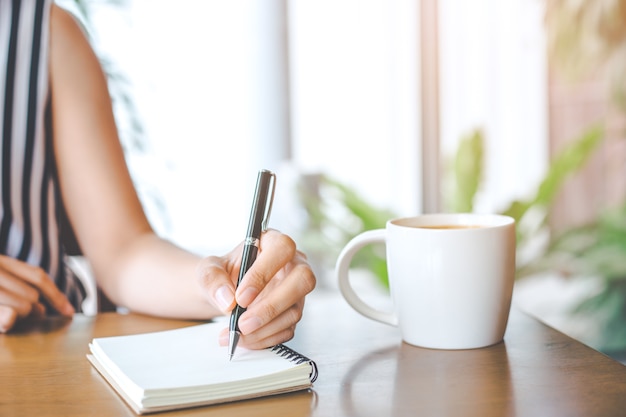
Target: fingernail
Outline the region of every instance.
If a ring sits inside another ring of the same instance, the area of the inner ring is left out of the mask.
[[[256,288],[252,287],[247,287],[241,294],[237,296],[237,301],[239,305],[247,307],[251,302],[255,299],[259,292]]]
[[[228,286],[224,285],[217,290],[215,294],[215,298],[219,306],[222,311],[226,312],[231,310],[234,302],[234,294]]]
[[[244,334],[249,334],[253,332],[262,326],[262,323],[259,317],[253,315],[251,316],[242,316],[239,321],[239,327],[240,331]]]
[[[75,312],[75,311],[74,307],[70,304],[66,304],[64,308],[63,309],[62,314],[69,316],[73,315]]]

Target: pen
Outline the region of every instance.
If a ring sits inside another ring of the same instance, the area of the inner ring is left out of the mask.
[[[237,284],[237,288],[242,280],[245,274],[255,261],[258,252],[261,233],[267,229],[267,224],[271,211],[274,195],[276,179],[275,174],[268,170],[260,170],[258,174],[249,222],[243,249],[242,259]],[[232,360],[240,335],[238,323],[239,318],[247,309],[236,304],[230,316],[229,331],[229,360]]]

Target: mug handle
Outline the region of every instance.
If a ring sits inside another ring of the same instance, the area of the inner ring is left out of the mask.
[[[353,257],[361,248],[369,244],[376,243],[386,243],[386,229],[377,229],[364,232],[355,237],[344,247],[337,260],[335,272],[338,280],[339,288],[343,296],[350,305],[358,312],[368,318],[393,326],[398,326],[398,317],[393,313],[380,311],[365,303],[355,292],[350,283],[349,276],[350,265]]]

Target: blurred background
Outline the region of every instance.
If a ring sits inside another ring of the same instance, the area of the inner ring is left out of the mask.
[[[200,254],[224,253],[244,238],[257,169],[268,168],[278,173],[276,201],[270,225],[292,235],[308,254],[319,278],[318,289],[335,288],[332,270],[341,247],[360,231],[381,227],[391,217],[438,211],[505,212],[518,220],[518,281],[514,296],[516,305],[587,344],[617,357],[626,357],[626,149],[625,139],[626,85],[626,0],[392,0],[272,0],[258,1],[206,0],[62,0],[57,3],[77,13],[105,67],[126,156],[146,210],[156,230],[179,245]],[[372,290],[384,293],[387,285],[382,248],[370,248],[355,265],[368,272]]]

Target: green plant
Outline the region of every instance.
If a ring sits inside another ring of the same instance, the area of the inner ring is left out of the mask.
[[[301,240],[303,247],[327,268],[333,263],[340,251],[351,238],[364,231],[385,227],[386,221],[397,216],[391,210],[375,206],[360,195],[351,187],[325,175],[304,177],[300,183],[299,192],[301,201],[307,213],[307,224]],[[546,227],[545,217],[549,207],[567,176],[580,169],[599,144],[603,136],[602,128],[594,127],[573,142],[554,158],[544,178],[531,198],[512,202],[503,213],[514,217],[518,225],[518,246],[522,247],[537,233],[537,229]],[[475,196],[480,187],[483,170],[484,138],[481,130],[476,130],[461,140],[453,162],[449,167],[445,182],[448,190],[444,198],[450,205],[445,211],[472,212]],[[388,281],[385,258],[381,247],[368,246],[354,257],[354,266],[369,269],[384,288],[388,288]],[[538,212],[544,218],[540,221],[525,221],[531,212],[536,219]],[[523,275],[527,270],[521,268],[518,275]]]
[[[591,318],[597,324],[599,339],[587,341],[597,348],[607,353],[622,352],[626,349],[626,202],[615,208],[607,209],[592,221],[551,236],[544,250],[532,259],[518,267],[517,274],[518,279],[540,273],[547,272],[574,279],[588,279],[599,280],[601,284],[599,290],[585,298],[568,313],[574,318],[580,317]],[[592,127],[563,150],[553,159],[545,176],[532,197],[526,200],[512,202],[503,213],[514,217],[518,223],[518,247],[523,247],[536,236],[538,229],[547,228],[546,221],[550,207],[566,178],[580,169],[599,146],[604,136],[602,127]],[[471,159],[481,160],[482,155],[481,134],[476,132],[461,142],[457,152],[456,161]],[[470,184],[480,178],[482,169],[474,164],[471,169],[463,170],[458,163],[453,172],[455,177],[471,177]],[[456,206],[471,210],[474,194],[460,189],[454,201],[464,200]],[[535,217],[538,212],[543,220],[530,222],[525,218],[531,214]]]
[[[524,274],[548,270],[560,272],[564,276],[598,280],[601,284],[598,292],[590,295],[571,311],[573,318],[592,317],[597,324],[599,339],[591,342],[595,347],[607,352],[626,351],[626,232],[624,224],[626,220],[626,200],[621,206],[600,212],[596,218],[587,224],[569,229],[551,239],[541,259],[525,268]],[[594,80],[608,80],[608,109],[613,105],[621,112],[622,118],[626,112],[626,0],[551,0],[546,2],[545,24],[548,55],[552,69],[574,82],[591,75]]]
[[[566,278],[599,280],[600,285],[599,290],[585,298],[569,312],[572,318],[590,318],[596,323],[598,339],[587,341],[593,346],[607,353],[623,352],[626,348],[626,202],[620,206],[605,210],[595,219],[587,224],[569,229],[553,238],[540,258],[524,267],[524,274],[529,275],[549,271]]]
[[[567,178],[581,169],[605,138],[604,126],[599,124],[589,128],[552,158],[544,178],[530,197],[511,202],[502,212],[516,219],[518,248],[523,251],[542,232],[548,232],[548,241],[540,252],[518,264],[517,279],[548,271],[570,277],[599,280],[602,285],[598,292],[591,294],[571,311],[572,316],[582,315],[596,317],[601,337],[592,344],[605,352],[626,351],[626,201],[622,206],[602,212],[597,218],[587,224],[571,228],[558,234],[550,233],[547,221],[551,207]],[[552,62],[571,78],[576,78],[587,72],[607,71],[610,78],[611,97],[622,110],[626,110],[626,0],[551,0],[547,3],[546,24],[548,53]],[[322,177],[321,188],[330,187],[334,192],[310,195],[305,206],[314,219],[309,237],[313,240],[321,238],[320,250],[328,248],[332,260],[348,239],[364,230],[382,227],[385,219],[394,216],[389,211],[375,207],[362,199],[346,186]],[[462,139],[451,164],[447,167],[443,195],[446,211],[472,211],[476,194],[479,190],[483,175],[484,139],[481,131],[477,130]],[[327,208],[346,199],[358,201],[358,205],[350,207],[346,204],[343,217],[332,220],[333,214]],[[387,285],[386,276],[379,272],[377,276],[383,285]],[[374,255],[367,262],[380,262]],[[371,213],[375,213],[376,221],[370,223]]]
[[[535,236],[539,229],[547,227],[546,220],[550,207],[560,190],[567,177],[581,169],[600,144],[604,136],[603,129],[599,126],[593,126],[559,152],[551,161],[544,177],[533,194],[527,199],[513,201],[502,213],[513,217],[517,222],[518,245],[523,247],[527,241]],[[450,195],[445,200],[449,202],[445,210],[472,212],[474,205],[474,200],[482,179],[483,171],[484,139],[483,134],[479,129],[461,140],[454,158],[455,163],[448,170],[447,177],[453,177],[446,181]]]
[[[300,242],[309,255],[315,257],[324,268],[332,266],[340,252],[350,239],[362,232],[385,227],[386,221],[397,216],[391,210],[377,207],[364,199],[359,193],[349,186],[338,181],[326,175],[304,176],[299,185],[299,196],[307,215],[307,224]],[[353,260],[354,267],[362,267],[372,272],[384,289],[388,287],[388,279],[385,259],[382,246],[368,245],[356,254]]]
[[[444,179],[445,189],[442,196],[444,202],[444,206],[454,212],[471,212],[473,208],[474,197],[478,190],[483,177],[484,151],[484,145],[483,134],[481,130],[476,130],[460,141],[453,162],[447,166],[446,173],[449,175],[444,175]]]

